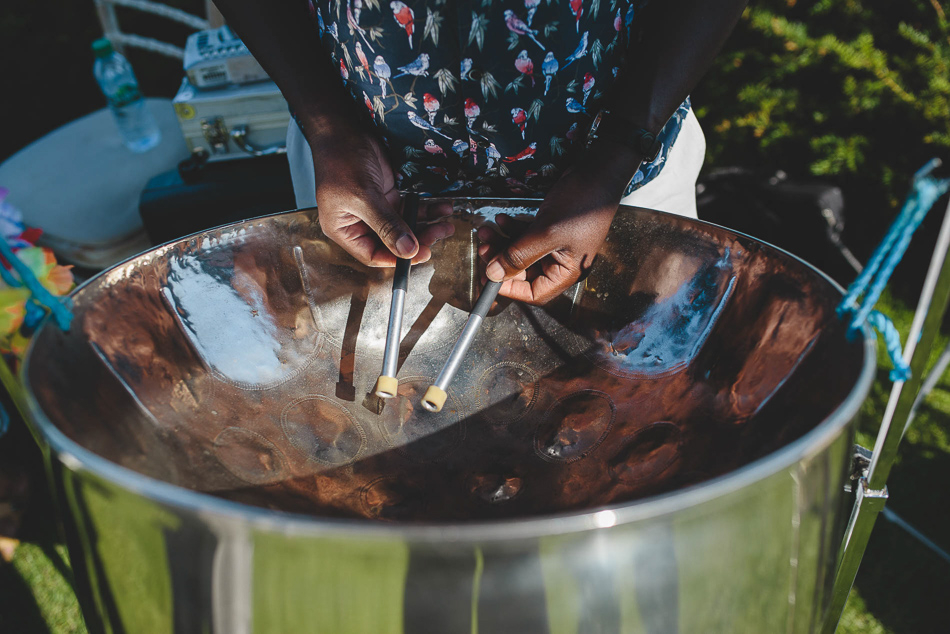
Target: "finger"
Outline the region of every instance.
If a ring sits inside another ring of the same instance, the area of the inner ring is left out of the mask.
[[[495,224],[479,226],[476,235],[481,243],[477,251],[480,257],[485,263],[489,263],[493,259],[507,247],[512,241],[513,237],[508,235],[500,230]],[[520,236],[523,231],[518,231],[514,237]]]
[[[323,215],[320,219],[325,235],[339,245],[349,254],[364,265],[378,267],[395,266],[396,259],[389,250],[384,247],[375,232],[364,222],[351,214],[344,212],[341,216],[343,224],[337,224],[342,221],[331,219],[325,223]]]
[[[453,212],[453,204],[449,201],[440,201],[436,202],[424,202],[420,210],[419,215],[420,220],[436,220],[450,216]]]
[[[535,222],[527,231],[503,250],[487,265],[486,272],[488,278],[494,281],[501,281],[510,279],[536,262],[546,255],[561,247],[557,233],[538,226]]]
[[[529,216],[528,217],[516,218],[506,214],[498,214],[495,219],[497,225],[510,237],[514,238],[524,233],[529,228],[533,218]]]
[[[363,219],[370,228],[378,235],[381,242],[391,253],[398,257],[405,258],[411,258],[415,256],[419,247],[418,240],[401,216],[401,204],[394,204],[394,201],[382,195],[374,195],[370,194],[364,202],[362,210],[355,210],[351,212]]]
[[[388,248],[380,243],[378,237],[373,236],[374,249],[369,260],[366,264],[372,267],[395,267],[397,259]]]
[[[482,245],[477,249],[480,257],[486,264],[496,257],[510,243],[522,235],[530,224],[523,220],[516,220],[504,214],[499,214],[495,219],[500,222],[483,225],[475,232]]]
[[[380,243],[378,239],[374,235],[376,248],[371,259],[370,266],[379,267],[384,267],[395,266],[396,258],[387,248]],[[420,244],[416,255],[411,258],[411,264],[415,265],[424,263],[431,259],[432,253],[429,245],[422,241],[420,236]]]
[[[396,265],[397,259],[388,248],[384,246],[374,232],[367,227],[367,234],[354,240],[340,241],[341,246],[362,263],[372,267],[392,267]],[[418,264],[428,261],[431,257],[431,251],[428,246],[421,245],[416,254],[411,260],[412,264]]]
[[[319,216],[321,226],[327,236],[364,265],[376,267],[394,267],[397,259],[391,248],[383,243],[377,231],[367,222],[367,218],[373,218],[379,227],[379,213],[374,208],[381,208],[393,218],[391,225],[397,232],[400,224],[405,231],[410,231],[395,210],[400,203],[398,192],[393,191],[385,196],[368,192],[362,197],[349,199],[342,202],[331,200],[320,207],[321,212]],[[410,233],[413,248],[410,252],[415,256],[418,251],[414,236]]]
[[[452,203],[448,201],[430,202],[422,200],[419,204],[416,226],[414,232],[420,248],[416,255],[411,258],[412,264],[423,263],[432,257],[430,249],[423,257],[422,252],[423,247],[430,247],[438,241],[454,235],[455,229],[453,224],[447,221],[447,217],[451,215],[453,211]],[[399,212],[400,217],[405,218],[404,198],[395,189],[385,194],[387,198]]]
[[[483,225],[476,230],[476,235],[480,242],[485,243],[490,243],[493,241],[505,237],[496,229],[488,225]]]
[[[366,265],[376,267],[395,267],[396,257],[382,242],[372,229],[363,221],[351,225],[344,230],[342,244],[346,250]],[[431,257],[431,245],[454,234],[455,228],[451,223],[441,222],[426,226],[418,235],[419,249],[411,259],[413,265],[427,262]]]
[[[385,247],[377,242],[377,250],[373,255],[368,265],[375,267],[394,267],[397,260],[395,256]],[[424,263],[431,259],[432,253],[430,248],[425,245],[420,245],[416,255],[411,258],[411,264],[415,265]]]
[[[496,219],[501,219],[501,224],[504,225],[503,230],[494,225],[484,225],[478,229],[477,235],[482,243],[478,250],[479,257],[487,264],[506,249],[512,242],[522,236],[529,225],[526,221],[513,219],[506,215],[498,215]]]
[[[538,265],[534,265],[526,270],[516,273],[512,280],[532,280],[540,274],[540,271],[534,270]],[[489,280],[486,274],[482,273],[480,277],[481,284],[483,285],[489,281]]]
[[[483,247],[490,247],[492,254],[489,260],[493,257],[511,242],[511,239],[505,236],[501,233],[492,228],[484,226],[477,230],[476,235],[480,241],[479,253],[483,255],[486,251]]]
[[[504,248],[509,241],[501,239],[494,242],[481,244],[477,249],[478,256],[487,266]]]
[[[580,271],[557,262],[552,258],[546,258],[542,265],[543,273],[531,279],[522,279],[514,278],[505,282],[501,288],[499,294],[514,300],[530,304],[539,305],[547,303],[558,296],[577,281],[580,275]]]
[[[450,222],[436,222],[425,226],[417,231],[417,237],[421,246],[425,246],[429,247],[438,241],[443,240],[455,234],[455,226]]]
[[[412,258],[411,263],[414,265],[421,264],[427,262],[431,257],[432,253],[430,248],[424,244],[422,244],[419,249],[416,255]]]
[[[501,239],[497,243],[483,244],[478,247],[477,252],[480,260],[487,265],[501,253],[503,252],[509,241],[505,239]],[[538,265],[536,264],[514,275],[517,278],[523,279],[526,277],[532,277],[541,273],[538,271],[532,271]],[[486,275],[483,282],[488,280]]]
[[[510,240],[521,235],[527,227],[529,223],[515,220],[506,214],[497,214],[493,220],[482,225],[477,230],[484,235],[495,234],[503,236]]]

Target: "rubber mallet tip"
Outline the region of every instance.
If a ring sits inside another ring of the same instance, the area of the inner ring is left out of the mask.
[[[440,412],[447,399],[447,392],[432,384],[427,390],[422,401],[422,404],[425,409],[431,412]]]
[[[385,399],[392,398],[396,396],[398,388],[398,380],[393,377],[380,375],[377,381],[374,392],[379,397]]]

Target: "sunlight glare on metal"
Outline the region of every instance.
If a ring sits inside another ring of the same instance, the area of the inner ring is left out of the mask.
[[[598,512],[593,515],[593,522],[595,527],[600,528],[608,528],[612,527],[616,524],[617,520],[615,512],[608,510]]]

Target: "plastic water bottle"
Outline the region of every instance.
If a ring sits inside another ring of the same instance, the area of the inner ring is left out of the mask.
[[[126,58],[114,50],[109,39],[102,38],[95,41],[92,46],[95,56],[94,75],[109,104],[119,130],[128,148],[134,152],[142,153],[156,146],[161,141],[161,133],[154,118],[150,112],[140,91],[132,68]]]

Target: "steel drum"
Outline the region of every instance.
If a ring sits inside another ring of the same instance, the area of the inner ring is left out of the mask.
[[[362,268],[322,235],[313,209],[233,224],[157,248],[99,275],[73,294],[74,325],[67,334],[48,324],[37,335],[23,371],[33,426],[44,445],[87,623],[92,631],[125,632],[618,633],[811,632],[826,608],[842,532],[853,423],[875,373],[874,342],[865,331],[849,339],[834,310],[842,291],[819,272],[784,252],[720,227],[642,209],[622,208],[589,276],[545,308],[501,303],[486,320],[440,414],[423,411],[419,401],[450,351],[481,286],[474,230],[500,212],[531,213],[524,201],[455,199],[455,235],[434,247],[433,259],[412,271],[401,343],[398,397],[384,402],[371,394],[381,366],[393,270]]]

